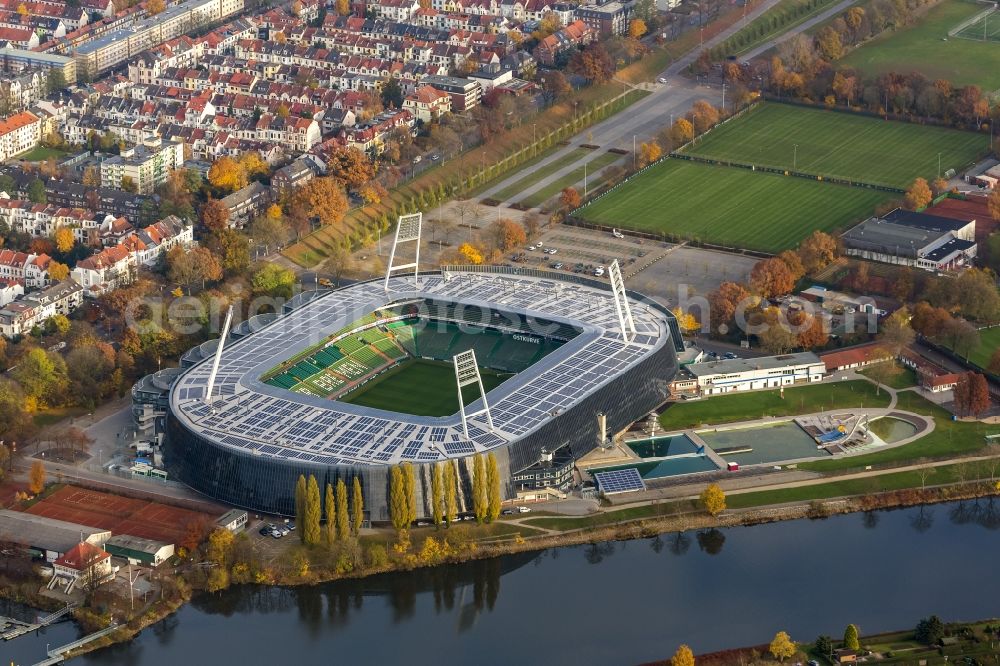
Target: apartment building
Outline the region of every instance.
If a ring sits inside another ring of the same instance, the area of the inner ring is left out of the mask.
[[[101,164],[101,187],[123,190],[123,182],[134,184],[136,193],[149,195],[158,186],[166,182],[170,172],[183,164],[183,142],[164,142],[157,137],[146,141],[142,144],[131,147],[119,155],[104,160]]]

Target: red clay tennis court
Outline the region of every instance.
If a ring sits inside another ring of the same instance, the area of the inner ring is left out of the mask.
[[[125,534],[173,543],[181,541],[189,524],[196,521],[211,521],[213,516],[200,512],[144,500],[129,498],[71,486],[65,486],[27,509],[28,513],[99,528],[111,530],[115,534]]]

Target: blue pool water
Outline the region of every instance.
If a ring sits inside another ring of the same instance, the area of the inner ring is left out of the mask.
[[[628,442],[629,448],[642,458],[657,458],[697,452],[697,446],[693,440],[683,433],[669,435]]]
[[[631,468],[635,468],[643,479],[650,479],[717,470],[717,466],[706,456],[693,456],[689,457],[676,457],[642,463],[616,466],[590,470],[591,473],[595,472]]]

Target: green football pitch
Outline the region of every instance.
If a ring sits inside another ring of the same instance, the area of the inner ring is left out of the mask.
[[[459,412],[454,368],[451,363],[414,359],[402,363],[372,380],[363,386],[339,398],[340,401],[386,410],[421,416],[448,416]],[[484,388],[488,392],[510,377],[487,369],[480,369]],[[478,387],[470,385],[463,388],[463,398],[467,405],[479,397]]]
[[[951,129],[884,120],[870,117],[780,104],[761,104],[748,113],[717,128],[683,151],[693,155],[785,169],[792,169],[811,174],[848,179],[869,183],[905,188],[917,177],[937,178],[939,153],[941,174],[952,168],[958,171],[974,162],[987,151],[988,140],[983,135]]]
[[[837,185],[801,178],[728,167],[712,166],[679,159],[669,159],[646,171],[612,192],[578,211],[576,215],[588,221],[612,226],[666,234],[734,247],[776,252],[794,247],[815,229],[827,231],[843,229],[872,214],[877,205],[894,195],[873,189]]]
[[[996,64],[1000,55],[1000,43],[994,35],[990,41],[981,41],[984,26],[982,21],[950,38],[949,32],[985,9],[986,5],[966,0],[945,0],[932,8],[913,25],[887,32],[852,51],[837,63],[839,67],[858,68],[868,77],[872,78],[890,71],[906,73],[917,70],[931,79],[946,79],[956,86],[975,84],[987,91],[1000,90],[1000,68]],[[994,21],[1000,24],[1000,15],[993,13],[986,28],[988,38]]]

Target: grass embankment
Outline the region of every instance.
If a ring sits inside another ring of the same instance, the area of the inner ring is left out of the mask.
[[[965,20],[984,10],[985,5],[965,0],[946,0],[930,10],[916,24],[894,32],[888,32],[851,52],[837,63],[838,67],[858,68],[870,78],[890,72],[905,72],[919,71],[931,79],[946,79],[956,86],[977,85],[987,91],[994,91],[1000,88],[1000,68],[986,63],[996,63],[1000,55],[1000,43],[976,41],[948,36],[948,32]],[[994,13],[994,20],[1000,21]]]
[[[835,4],[837,0],[780,0],[777,4],[740,29],[712,51],[713,59],[719,60],[731,55],[739,56],[779,36],[810,19]]]
[[[373,239],[377,228],[385,222],[391,224],[402,211],[420,210],[422,196],[450,197],[469,195],[537,158],[540,151],[547,150],[576,133],[619,112],[648,95],[648,91],[630,89],[623,97],[621,83],[613,82],[583,88],[568,99],[555,104],[536,116],[523,119],[521,124],[490,143],[468,150],[461,155],[423,172],[415,178],[395,188],[379,203],[353,209],[347,215],[342,224],[317,230],[284,250],[284,256],[304,267],[315,266],[327,257],[330,249],[347,238],[356,243],[367,243]]]
[[[447,416],[456,413],[459,409],[455,385],[454,367],[449,363],[415,359],[404,362],[380,375],[363,386],[339,398],[340,401],[381,409],[423,416]],[[488,392],[503,382],[507,377],[483,368],[481,375],[484,388]],[[469,385],[463,388],[463,397],[467,405],[479,398],[478,386]]]
[[[602,181],[599,171],[623,158],[620,154],[606,152],[586,162],[586,166],[582,165],[560,178],[533,193],[520,202],[523,206],[530,207],[540,206],[551,198],[557,195],[565,188],[574,186],[583,181],[586,175],[589,189],[599,186]],[[578,189],[582,192],[583,188],[579,187]]]
[[[577,148],[564,156],[536,169],[532,169],[531,172],[496,193],[493,198],[502,202],[517,198],[519,194],[533,185],[537,182],[564,167],[574,163],[583,158],[592,151],[584,148]]]
[[[830,184],[807,179],[672,159],[668,159],[634,178],[626,184],[579,210],[576,215],[584,220],[605,225],[662,234],[666,236],[776,253],[794,247],[814,230],[831,231],[849,226],[871,213],[877,205],[891,198],[891,194],[871,189]]]
[[[720,424],[759,419],[771,416],[779,417],[855,407],[887,407],[890,399],[886,392],[876,395],[876,386],[863,380],[841,382],[817,384],[785,389],[783,398],[778,390],[751,392],[711,397],[703,400],[675,403],[662,413],[660,421],[663,428],[670,431],[697,427],[707,423]]]
[[[882,185],[906,189],[917,176],[931,180],[937,176],[939,153],[941,172],[951,169],[961,170],[988,151],[988,140],[981,134],[946,128],[883,120],[866,116],[766,102],[757,106],[749,112],[717,128],[687,148],[683,152],[713,159],[733,161]],[[897,157],[889,162],[883,159],[888,153]],[[1000,44],[996,44],[998,58],[1000,56]]]

